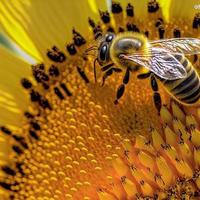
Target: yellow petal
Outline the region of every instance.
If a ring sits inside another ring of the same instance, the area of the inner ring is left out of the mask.
[[[40,54],[45,59],[46,49],[55,45],[56,45],[63,50],[66,42],[71,38],[72,32],[73,27],[82,33],[88,33],[88,17],[96,18],[97,16],[94,10],[99,4],[89,3],[83,0],[82,1],[74,0],[75,1],[61,0],[57,1],[51,0],[11,0],[9,1],[5,0],[0,1],[0,14],[1,22],[7,33],[21,46],[30,53],[34,52],[34,56],[38,57],[32,47],[29,51],[29,48],[35,45]],[[100,5],[102,7],[107,2],[103,1]],[[31,37],[32,45],[30,39]]]
[[[158,0],[158,2],[162,10],[162,13],[166,21],[169,21],[169,16],[170,12],[169,8],[170,10],[170,4],[171,0],[165,1],[167,0]]]
[[[2,27],[3,25],[5,30],[6,28],[6,31],[13,40],[25,51],[38,60],[42,60],[41,56],[37,50],[34,44],[30,39],[30,38],[27,33],[14,18],[12,19],[6,14],[7,12],[2,5],[2,2],[0,2],[0,20],[1,18],[0,25],[0,30],[4,28]]]
[[[1,112],[0,124],[8,125],[10,124],[15,125],[19,125],[21,120],[22,114],[22,113],[26,108],[27,110],[28,100],[27,96],[20,83],[20,79],[23,77],[30,77],[31,75],[30,65],[28,64],[16,57],[1,46],[0,47],[0,67],[1,65],[0,72],[0,114]]]
[[[189,22],[193,20],[195,13],[196,13],[200,11],[198,5],[200,5],[200,1],[198,0],[171,0],[170,7],[169,20],[176,19],[184,19],[188,21],[186,22]]]

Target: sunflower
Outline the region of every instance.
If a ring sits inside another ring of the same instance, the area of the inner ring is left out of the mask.
[[[103,87],[100,83],[102,74],[97,71],[97,84],[94,80],[93,67],[93,57],[82,56],[88,46],[95,43],[98,35],[103,35],[108,32],[139,32],[146,35],[151,40],[162,38],[183,37],[199,37],[200,17],[198,1],[153,1],[97,1],[93,0],[81,1],[21,0],[0,0],[1,29],[22,49],[33,58],[36,62],[31,61],[10,52],[0,45],[1,78],[0,101],[1,116],[0,125],[0,199],[60,200],[65,199],[103,200],[148,199],[200,199],[200,105],[190,107],[184,106],[175,101],[159,83],[159,89],[163,103],[159,115],[154,105],[149,80],[140,80],[132,73],[125,93],[116,106],[113,102],[116,95],[116,90],[121,83],[123,78],[121,73],[112,74],[106,81]],[[189,58],[198,72],[199,65],[198,56]]]

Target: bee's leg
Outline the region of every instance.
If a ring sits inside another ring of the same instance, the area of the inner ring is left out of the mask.
[[[110,69],[110,66],[111,68],[114,64],[115,63],[111,63],[107,65],[106,65],[101,68],[102,71],[106,71],[106,70]]]
[[[100,86],[103,86],[105,82],[106,79],[111,75],[112,75],[113,72],[117,72],[118,73],[123,71],[119,68],[110,68],[110,69],[106,71],[103,77],[102,85]]]
[[[107,70],[103,76],[102,80],[102,84],[100,85],[103,86],[105,82],[105,81],[108,77],[112,75],[113,71],[113,68],[112,68],[108,70]]]
[[[161,98],[161,97],[158,90],[158,85],[156,79],[154,75],[152,75],[151,78],[151,86],[154,93],[153,96],[154,104],[158,112],[159,115],[160,113],[162,103]]]
[[[115,72],[119,73],[123,71],[119,68],[112,68],[114,72]]]
[[[93,65],[94,71],[94,76],[95,84],[97,82],[96,73],[96,62],[98,61],[97,57],[94,61]]]
[[[144,79],[149,78],[152,73],[149,71],[150,72],[140,74],[138,75],[137,76],[138,79]]]
[[[123,82],[118,88],[115,101],[113,102],[116,104],[118,104],[118,100],[123,96],[125,89],[125,85],[129,82],[130,72],[129,68],[127,68],[125,75],[123,79]]]

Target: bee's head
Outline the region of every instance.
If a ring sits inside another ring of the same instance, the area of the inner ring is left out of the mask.
[[[109,33],[105,35],[99,46],[98,51],[97,59],[100,65],[103,65],[109,62],[110,60],[110,48],[112,41],[115,36],[113,33]]]

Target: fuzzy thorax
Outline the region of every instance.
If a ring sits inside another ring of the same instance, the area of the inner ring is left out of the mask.
[[[122,68],[127,67],[134,70],[135,66],[135,65],[133,62],[133,61],[124,60],[123,58],[120,58],[120,55],[133,55],[137,53],[143,54],[146,55],[149,53],[148,50],[148,41],[146,37],[142,34],[139,33],[125,32],[124,33],[118,34],[114,39],[111,45],[110,50],[110,55],[111,59],[117,66]]]

